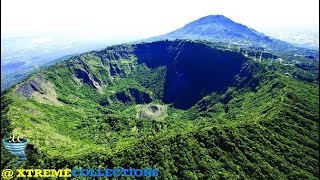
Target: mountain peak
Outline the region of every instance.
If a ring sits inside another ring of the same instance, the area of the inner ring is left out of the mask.
[[[223,15],[207,15],[209,16],[205,16],[198,19],[199,20],[204,19],[211,20],[215,20],[224,19],[231,20]]]
[[[159,38],[176,39],[200,39],[211,40],[221,42],[230,43],[230,41],[243,44],[251,44],[251,45],[255,44],[259,45],[268,43],[272,43],[272,39],[240,23],[235,22],[227,17],[223,15],[209,15],[200,18],[191,22],[187,24],[183,27],[172,32],[165,34]]]
[[[220,23],[235,23],[230,19],[228,18],[223,15],[207,15],[209,16],[205,16],[198,19],[186,25],[199,25],[203,24]]]

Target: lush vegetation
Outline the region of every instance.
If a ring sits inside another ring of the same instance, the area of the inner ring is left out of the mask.
[[[317,66],[300,60],[297,64],[292,59],[282,62],[277,56],[265,55],[261,60],[256,58],[254,49],[245,52],[206,42],[182,41],[163,41],[151,43],[113,46],[98,52],[94,51],[73,57],[41,71],[2,93],[1,108],[1,137],[8,137],[11,130],[20,131],[31,140],[27,148],[27,161],[19,165],[28,168],[32,167],[47,168],[71,168],[76,167],[91,168],[106,167],[159,168],[159,179],[317,179],[319,175],[319,91]],[[165,119],[144,119],[137,116],[138,104],[159,104],[167,108]],[[15,168],[14,158],[1,146],[1,168]]]

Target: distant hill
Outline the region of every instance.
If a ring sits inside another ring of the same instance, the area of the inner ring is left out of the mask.
[[[237,23],[226,17],[222,15],[209,15],[211,16],[206,16],[187,24],[183,27],[172,32],[171,32],[159,37],[170,38],[179,38],[202,39],[209,39],[223,42],[227,42],[250,43],[255,43],[258,41],[265,43],[269,43],[274,41],[267,36],[252,29],[244,25]]]
[[[205,40],[224,43],[234,45],[239,45],[243,47],[250,47],[261,48],[267,51],[277,51],[277,54],[285,52],[289,52],[291,54],[298,54],[306,56],[313,56],[318,58],[318,51],[299,47],[295,46],[292,44],[273,38],[266,35],[244,25],[233,21],[230,19],[222,15],[209,15],[196,20],[191,22],[187,24],[183,27],[176,30],[163,35],[157,36],[149,39],[146,41],[155,41],[169,39],[169,40],[180,39]]]

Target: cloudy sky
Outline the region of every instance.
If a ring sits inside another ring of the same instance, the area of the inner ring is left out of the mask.
[[[128,39],[133,40],[162,34],[176,29],[191,21],[210,14],[222,14],[237,22],[244,24],[261,32],[280,31],[288,31],[307,30],[318,31],[319,23],[319,0],[1,0],[1,36],[18,35],[26,35],[43,34],[61,36],[69,36],[86,39]]]

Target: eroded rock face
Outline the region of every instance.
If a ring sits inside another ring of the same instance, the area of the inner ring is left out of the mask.
[[[96,81],[100,81],[94,76],[91,77],[85,70],[81,69],[75,69],[75,76],[79,79],[80,79],[82,83],[88,84],[92,87],[96,89],[100,89],[100,87],[99,82]]]
[[[111,76],[115,76],[119,74],[121,74],[121,69],[115,64],[110,64],[110,72]]]
[[[149,103],[152,101],[152,97],[147,93],[134,88],[130,88],[126,91],[122,91],[115,94],[116,99],[122,102],[123,103],[127,103],[134,102],[138,104],[142,104]]]
[[[75,75],[77,78],[82,80],[82,83],[91,83],[89,75],[84,70],[80,69],[75,69]]]
[[[24,97],[29,98],[34,92],[38,92],[43,94],[44,93],[42,88],[41,87],[40,83],[43,82],[47,82],[47,80],[41,76],[39,75],[35,77],[35,78],[24,83],[17,88],[17,92],[23,95]]]
[[[141,104],[146,103],[150,103],[152,100],[151,96],[147,93],[142,91],[140,91],[134,88],[130,88],[129,91],[131,95],[134,99],[136,103]]]
[[[114,60],[111,60],[109,64],[110,74],[112,77],[117,76],[124,77],[131,73],[135,68],[136,70],[136,62],[135,62],[131,60],[125,61],[125,63],[122,63],[118,61]],[[123,60],[122,62],[124,62]]]
[[[16,91],[20,94],[27,98],[27,99],[32,98],[36,101],[40,103],[48,104],[53,105],[63,105],[63,103],[57,99],[57,94],[54,85],[41,75],[36,75],[35,77],[31,79],[17,87]]]
[[[109,61],[112,60],[127,59],[132,55],[133,49],[131,45],[118,45],[116,46],[111,46],[102,51],[98,52],[98,54],[101,58],[102,62],[104,65],[108,64]]]

